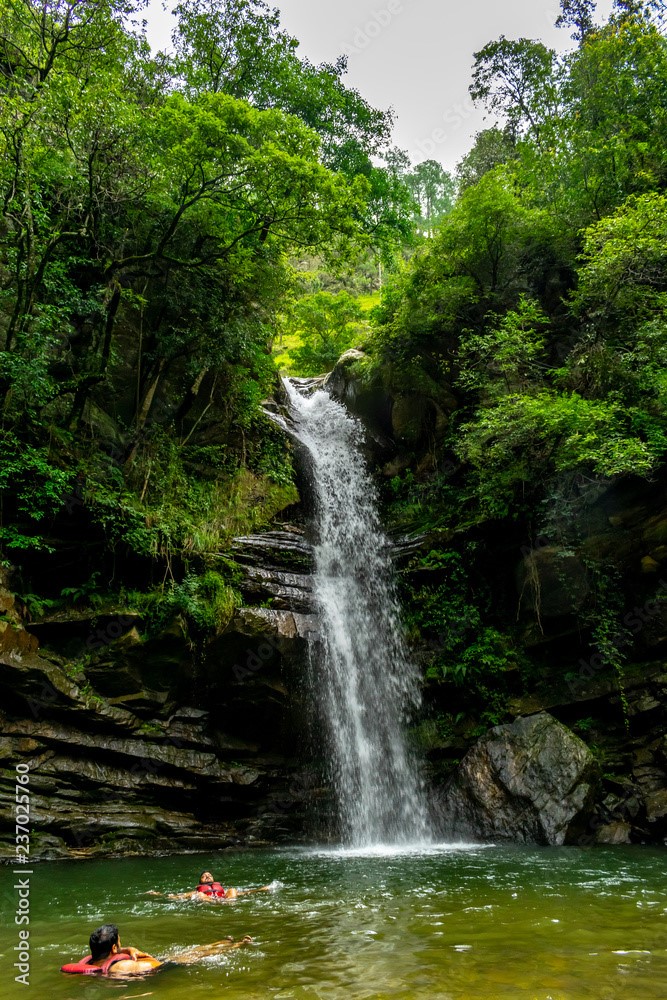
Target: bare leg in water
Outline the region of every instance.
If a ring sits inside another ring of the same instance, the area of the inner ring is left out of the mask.
[[[223,952],[244,946],[252,942],[253,938],[248,935],[238,941],[230,937],[219,941],[207,944],[193,946],[185,951],[175,954],[167,955],[164,960],[173,963],[186,965],[195,964],[207,957],[219,954]]]

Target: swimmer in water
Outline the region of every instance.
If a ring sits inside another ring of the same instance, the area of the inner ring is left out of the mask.
[[[197,887],[193,890],[183,893],[167,894],[168,899],[182,899],[195,898],[202,901],[229,900],[245,895],[257,892],[270,891],[270,886],[264,886],[243,890],[238,890],[232,887],[225,889],[220,882],[215,881],[210,871],[206,870],[200,874]],[[154,895],[164,895],[153,890],[149,890],[147,894]]]
[[[117,926],[112,924],[105,924],[94,931],[89,938],[90,954],[77,962],[63,965],[60,971],[71,974],[118,976],[143,975],[170,964],[193,965],[207,957],[251,943],[253,939],[247,935],[239,941],[230,938],[204,945],[193,946],[180,953],[168,956],[163,960],[158,959],[139,949],[122,946]]]

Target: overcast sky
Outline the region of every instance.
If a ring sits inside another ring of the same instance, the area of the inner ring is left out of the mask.
[[[476,132],[485,127],[481,111],[473,107],[468,94],[474,52],[503,33],[509,38],[527,37],[540,40],[562,51],[572,46],[567,30],[553,28],[559,9],[559,0],[373,0],[273,0],[281,11],[283,27],[300,41],[299,54],[315,62],[332,61],[344,51],[349,56],[347,83],[358,89],[371,104],[384,109],[391,107],[396,112],[395,145],[407,150],[414,162],[433,157],[450,170],[471,146]],[[151,0],[148,16],[150,37],[154,47],[168,47],[172,16],[162,10],[162,0]],[[612,6],[612,0],[598,0],[598,19],[605,19]],[[168,11],[174,5],[167,0]]]

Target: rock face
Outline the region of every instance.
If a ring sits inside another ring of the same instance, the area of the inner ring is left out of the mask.
[[[140,615],[126,610],[64,614],[24,629],[7,585],[0,592],[5,618],[0,623],[0,857],[14,855],[13,807],[16,763],[27,764],[30,770],[31,816],[31,859],[190,850],[303,840],[307,826],[308,801],[317,793],[317,779],[297,761],[303,711],[300,688],[310,633],[317,627],[310,604],[309,576],[310,548],[296,529],[237,540],[236,553],[247,574],[240,587],[247,602],[270,602],[271,608],[252,603],[240,608],[226,630],[198,649],[178,616],[158,634],[150,634]]]
[[[333,370],[323,381],[324,387],[362,421],[373,445],[370,451],[374,463],[384,467],[383,475],[391,477],[411,467],[420,475],[431,468],[429,455],[434,441],[442,438],[447,430],[450,414],[458,407],[458,402],[449,389],[430,381],[422,385],[411,385],[400,379],[400,386],[387,384],[375,373],[370,376],[363,370],[367,357],[362,350],[352,349],[342,354]]]
[[[245,536],[234,539],[233,552],[239,562],[274,570],[279,573],[288,569],[308,572],[312,567],[312,549],[300,530],[293,529],[289,531],[277,531],[265,532],[260,535]]]
[[[313,555],[311,546],[299,530],[293,529],[289,531],[274,531],[252,536],[239,537],[234,540],[233,551],[236,559],[243,569],[243,577],[239,584],[245,603],[252,606],[261,603],[270,603],[272,609],[308,615],[312,610],[312,582],[311,578]]]
[[[549,845],[560,845],[576,841],[588,824],[593,806],[598,775],[594,760],[586,745],[568,729],[547,713],[543,712],[492,729],[466,754],[444,795],[441,805],[446,836],[489,840],[501,839]]]
[[[517,571],[517,584],[522,601],[526,600],[530,609],[540,618],[551,618],[574,613],[583,606],[590,592],[590,585],[584,564],[574,553],[561,550],[555,547],[544,547],[529,552],[524,558]]]
[[[172,692],[159,700],[147,693],[106,699],[92,688],[85,672],[72,679],[67,664],[53,654],[22,653],[17,649],[0,653],[0,816],[0,857],[13,854],[11,818],[16,764],[27,764],[30,770],[31,859],[187,850],[296,838],[303,825],[303,800],[307,782],[298,772],[281,724],[289,709],[289,693],[277,683],[269,668],[244,691],[241,683],[207,699],[206,680],[200,679],[204,700],[192,691],[192,700],[208,706],[173,708]],[[253,703],[254,727],[243,730],[241,714],[234,710],[235,703]],[[143,656],[150,661],[151,650],[149,642],[143,646]]]
[[[233,548],[242,603],[224,631],[195,649],[179,616],[151,637],[141,615],[129,608],[90,608],[50,614],[24,628],[26,609],[15,605],[10,578],[0,566],[0,853],[10,857],[14,849],[14,767],[20,761],[31,766],[33,857],[187,850],[303,839],[318,799],[326,816],[328,789],[319,787],[316,767],[298,765],[308,709],[302,696],[309,641],[317,631],[312,589],[313,550],[301,527],[281,525],[281,529],[236,539]],[[511,724],[496,727],[473,747],[466,719],[453,735],[434,737],[429,773],[445,836],[555,844],[667,843],[667,485],[664,478],[652,484],[621,480],[590,495],[578,516],[575,541],[498,530],[497,521],[473,536],[479,559],[470,572],[485,580],[497,619],[518,627],[517,642],[538,669],[525,689],[516,669],[507,678]],[[325,386],[367,425],[369,456],[378,473],[391,478],[410,468],[420,480],[431,473],[435,443],[440,441],[458,401],[440,386],[370,379],[362,351],[347,351],[329,377],[300,380],[304,392]],[[590,567],[609,563],[620,578],[619,645],[625,657],[622,692],[612,666],[582,643],[580,616],[598,600]],[[437,680],[424,700],[451,720],[470,711],[464,688]],[[392,557],[406,564],[423,542],[411,536],[394,542]],[[599,786],[594,761],[584,744],[553,715],[588,739],[605,768]],[[443,532],[423,541],[424,552],[456,544]],[[446,459],[438,467],[440,476],[457,476],[457,463]],[[428,667],[431,649],[415,650]],[[86,420],[100,426],[91,407]]]

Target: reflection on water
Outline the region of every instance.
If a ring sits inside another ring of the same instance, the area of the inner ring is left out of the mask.
[[[291,851],[253,852],[37,865],[31,878],[31,995],[56,1000],[67,998],[228,998],[232,1000],[422,1000],[521,998],[527,1000],[663,1000],[667,995],[667,854],[649,848],[541,849],[453,845],[414,852]],[[133,983],[60,975],[58,965],[82,956],[90,930],[106,921],[119,923],[123,940],[162,956],[188,945],[252,933],[254,945],[208,959],[199,966],[171,968]],[[245,886],[273,883],[272,892],[250,895],[232,903],[199,903],[146,896],[146,890],[181,891],[192,887],[205,865],[225,884]],[[0,997],[26,996],[26,989],[13,983],[12,949],[17,940],[11,870],[0,870],[1,925]]]

